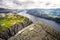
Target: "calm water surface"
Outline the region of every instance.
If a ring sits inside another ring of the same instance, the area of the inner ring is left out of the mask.
[[[52,26],[52,27],[58,31],[60,31],[60,24],[57,23],[53,21],[42,18],[37,17],[29,14],[27,14],[23,12],[19,13],[17,13],[26,17],[27,17],[34,22],[39,21],[41,21],[47,24]]]

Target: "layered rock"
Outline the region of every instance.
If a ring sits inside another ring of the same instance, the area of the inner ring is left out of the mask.
[[[37,23],[32,24],[29,26],[25,28],[20,31],[14,36],[7,40],[60,40],[60,32],[56,30],[50,26],[46,24],[41,22],[37,22]]]
[[[33,22],[27,18],[26,17],[23,21],[23,22],[18,23],[20,22],[16,23],[13,24],[15,25],[12,25],[6,29],[0,32],[0,38],[6,40],[11,37],[13,36],[19,31],[25,27],[31,24]]]

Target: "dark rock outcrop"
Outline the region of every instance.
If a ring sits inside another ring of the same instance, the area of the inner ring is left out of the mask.
[[[6,40],[12,36],[13,36],[19,31],[25,27],[32,23],[33,22],[28,19],[24,20],[23,22],[19,24],[15,24],[10,27],[2,32],[0,32],[0,38],[4,39],[5,40]]]
[[[38,23],[35,23],[25,28],[20,31],[13,37],[12,37],[9,39],[7,40],[60,40],[60,32],[52,28],[52,27],[41,22],[36,22]]]

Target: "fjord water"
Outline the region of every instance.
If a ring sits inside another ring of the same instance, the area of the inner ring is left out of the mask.
[[[44,23],[49,25],[58,31],[60,31],[60,24],[53,21],[42,18],[38,17],[28,14],[25,12],[19,12],[21,13],[17,13],[26,17],[27,17],[34,22],[41,21]]]

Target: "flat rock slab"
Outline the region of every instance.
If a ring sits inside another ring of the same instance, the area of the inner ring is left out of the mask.
[[[38,22],[34,23],[27,27],[18,32],[14,37],[12,37],[9,39],[7,40],[60,40],[60,32],[57,31],[48,25],[45,24],[41,22]]]

